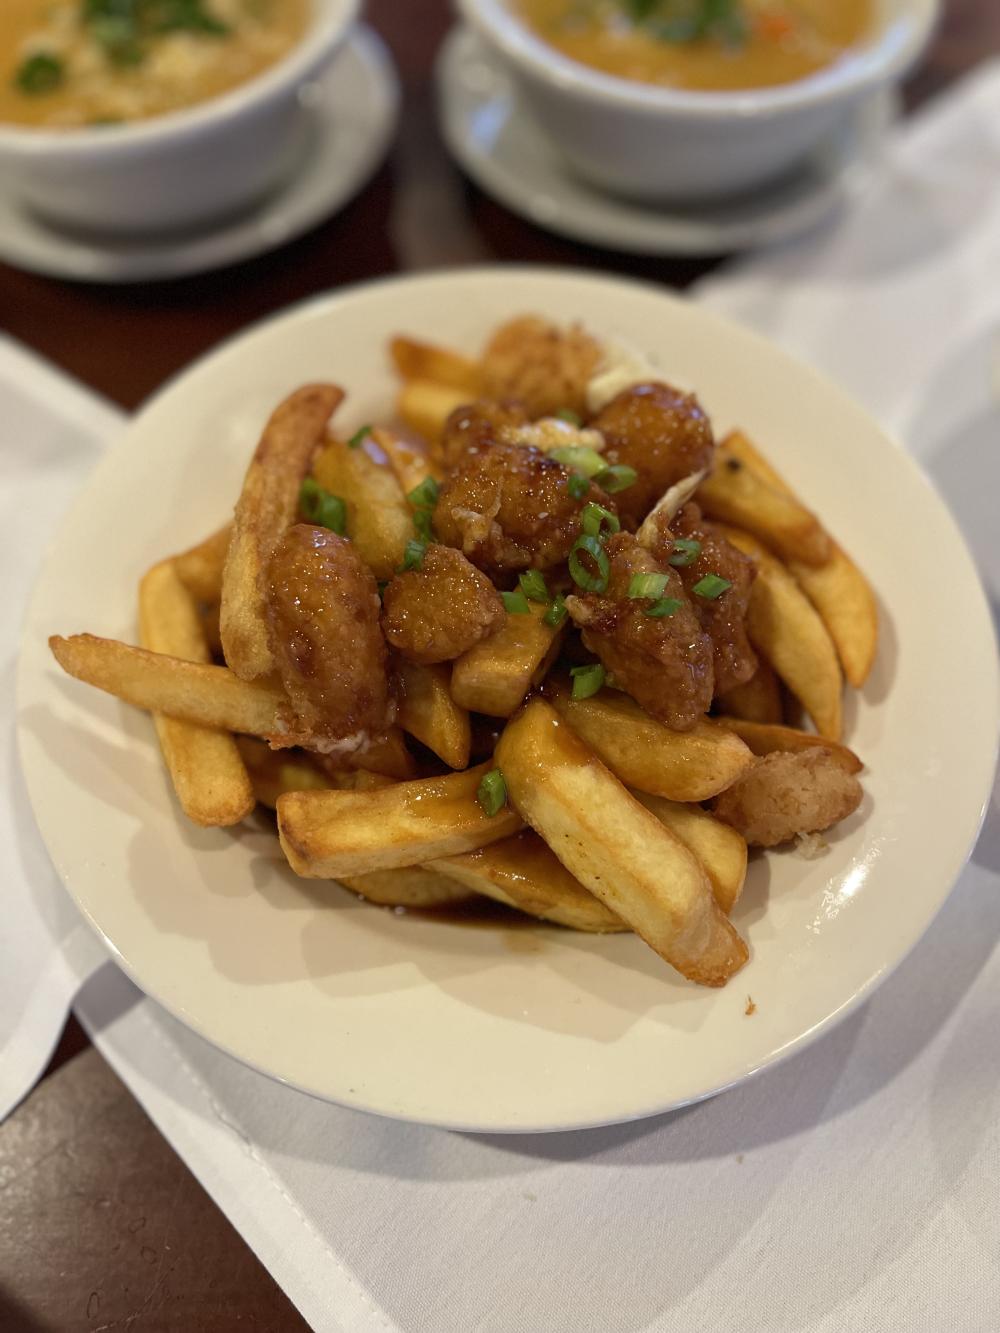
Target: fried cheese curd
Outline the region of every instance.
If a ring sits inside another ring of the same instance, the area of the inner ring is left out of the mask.
[[[795,752],[773,752],[761,758],[713,802],[713,813],[736,829],[751,846],[771,847],[790,841],[800,834],[821,832],[853,813],[861,803],[863,792],[859,782],[834,751],[820,746]]]
[[[567,597],[566,604],[574,623],[581,629],[584,646],[598,657],[616,685],[632,696],[649,714],[675,731],[690,730],[710,708],[714,690],[711,644],[685,594],[678,572],[656,560],[631,534],[621,532],[609,538],[605,547],[610,566],[606,591]],[[646,614],[658,599],[629,597],[629,587],[636,574],[661,574],[668,578],[662,595],[679,603],[670,615],[654,616]]]
[[[491,399],[518,398],[532,417],[548,416],[567,409],[582,417],[587,411],[587,384],[604,358],[600,343],[578,325],[562,329],[539,317],[528,315],[511,320],[495,332],[482,356],[481,369],[484,395]]]
[[[591,500],[614,512],[614,502],[592,482],[578,499],[570,491],[571,470],[536,447],[496,443],[471,445],[441,485],[433,517],[433,528],[440,542],[458,548],[478,567],[501,582],[511,574],[531,568],[546,570],[564,564],[580,532],[581,510]]]
[[[422,664],[432,664],[456,658],[482,640],[502,624],[506,615],[502,601],[490,580],[457,549],[433,543],[426,550],[419,568],[396,573],[383,592],[382,630],[388,643],[410,661]]]
[[[295,715],[286,742],[326,754],[345,755],[359,749],[384,731],[391,718],[386,645],[379,625],[380,603],[375,578],[360,559],[349,541],[326,528],[300,523],[287,530],[275,550],[268,568],[268,614],[272,641],[281,679]]]
[[[715,444],[709,420],[694,395],[686,394],[661,382],[635,384],[617,394],[589,421],[589,426],[599,431],[607,444],[603,455],[609,465],[622,464],[630,466],[638,473],[636,482],[620,495],[619,508],[623,526],[634,529],[663,494],[673,485],[699,471],[711,467]]]
[[[449,467],[455,467],[469,449],[483,447],[502,439],[506,433],[528,424],[531,420],[523,404],[512,399],[497,401],[478,400],[454,410],[447,419],[442,431],[440,445],[443,462]]]

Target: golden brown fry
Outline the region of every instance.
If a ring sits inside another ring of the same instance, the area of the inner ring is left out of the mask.
[[[415,536],[413,513],[394,473],[388,466],[377,462],[360,447],[352,448],[345,442],[330,441],[317,459],[313,470],[315,478],[321,487],[344,500],[347,506],[347,534],[360,558],[378,579],[389,579],[401,563],[407,542]]]
[[[626,932],[630,928],[608,907],[585,889],[562,864],[544,841],[528,829],[476,851],[435,861],[430,866],[472,890],[533,916],[573,929],[591,933]]]
[[[550,680],[545,687],[545,696],[578,734],[620,780],[628,786],[675,801],[688,802],[705,800],[725,789],[753,762],[750,750],[731,733],[707,718],[686,733],[675,732],[652,719],[628,695],[607,689],[585,700],[573,700],[565,681]]]
[[[469,762],[471,746],[471,729],[468,711],[455,703],[450,691],[451,670],[449,664],[421,665],[398,658],[395,669],[399,690],[398,720],[402,728],[426,746],[454,770],[465,769]]]
[[[745,433],[739,430],[734,430],[721,441],[721,447],[741,461],[766,484],[785,495],[797,500],[795,492]]]
[[[747,844],[739,833],[695,804],[681,804],[634,790],[633,795],[652,813],[695,855],[707,874],[716,900],[726,915],[730,914],[742,890],[747,868]]]
[[[276,807],[278,797],[286,791],[323,790],[341,786],[352,786],[356,774],[330,775],[303,751],[273,750],[263,741],[246,735],[235,738],[237,746],[251,780],[255,797],[258,802],[272,809]]]
[[[625,789],[550,706],[536,698],[507,726],[498,747],[497,761],[505,777],[509,797],[522,816],[540,833],[569,871],[683,975],[704,985],[720,986],[748,960],[748,949],[716,902],[707,875],[695,856]]]
[[[835,648],[823,621],[784,565],[750,534],[727,526],[722,530],[731,542],[753,558],[757,567],[757,577],[753,583],[747,617],[747,630],[754,647],[767,659],[795,697],[802,703],[822,737],[839,741],[841,733],[841,703],[843,681]]]
[[[758,668],[749,680],[715,697],[714,704],[721,712],[729,716],[764,723],[779,723],[783,717],[780,685],[773,669],[766,661],[758,660]]]
[[[232,736],[227,731],[196,725],[154,712],[153,718],[163,756],[181,807],[189,818],[203,827],[229,826],[239,822],[254,808],[255,800],[250,778]],[[153,567],[141,580],[139,596],[140,634],[145,648],[195,662],[208,663],[210,656],[193,597],[181,580],[172,561],[165,561]]]
[[[714,470],[700,485],[695,496],[707,517],[733,524],[755,535],[782,556],[797,559],[809,565],[821,565],[829,559],[831,552],[830,538],[814,515],[789,494],[775,489],[723,445],[717,449]]]
[[[297,516],[300,489],[329,419],[344,395],[336,386],[318,384],[301,387],[281,403],[269,419],[245,477],[242,491],[236,506],[233,531],[226,558],[222,584],[221,633],[227,663],[237,676],[248,681],[273,674],[276,666],[266,614],[265,570],[275,544]]]
[[[823,831],[853,813],[861,802],[863,794],[859,781],[830,749],[820,747],[801,750],[793,753],[776,751],[756,760],[754,767],[713,803],[717,816],[737,829],[751,845],[768,847],[787,842],[799,835]]]
[[[468,403],[473,396],[463,390],[423,379],[412,379],[404,382],[400,389],[396,403],[396,410],[399,417],[408,427],[426,440],[433,448],[439,440],[446,421],[455,409]]]
[[[403,492],[407,495],[431,476],[437,482],[443,478],[443,470],[437,461],[432,458],[428,447],[424,440],[412,435],[407,436],[400,431],[375,426],[371,432],[372,441],[385,455]]]
[[[283,694],[265,683],[242,681],[225,667],[192,662],[87,634],[68,637],[52,636],[48,643],[58,663],[68,674],[136,706],[200,725],[269,738],[280,744],[286,729],[287,702]]]
[[[556,655],[567,625],[566,617],[557,629],[545,624],[548,605],[529,602],[529,614],[508,614],[501,628],[457,659],[452,667],[451,692],[456,702],[469,710],[497,717],[509,717],[516,711],[531,688],[542,680]]]
[[[223,572],[233,528],[232,523],[228,523],[203,541],[174,557],[173,563],[183,584],[196,600],[206,603],[218,603],[221,597]]]
[[[863,763],[857,754],[844,745],[826,739],[816,734],[780,724],[763,723],[727,716],[718,716],[717,722],[737,734],[755,755],[764,756],[773,752],[791,752],[817,748],[829,749],[848,771],[855,774],[863,769]]]
[[[372,903],[385,906],[427,910],[458,905],[474,900],[477,895],[462,884],[430,867],[409,866],[355,875],[341,876],[339,881],[343,886]]]
[[[279,837],[294,872],[308,878],[333,878],[417,864],[470,851],[510,835],[522,825],[514,810],[508,806],[492,817],[486,816],[475,796],[488,764],[461,773],[396,784],[381,790],[363,793],[337,791],[288,793],[278,801]]]
[[[403,780],[413,777],[416,772],[416,766],[412,756],[407,748],[402,729],[398,726],[392,726],[385,733],[369,742],[364,749],[343,757],[344,761],[349,768],[396,780]]]
[[[464,391],[474,397],[478,395],[481,379],[480,369],[477,363],[449,349],[439,347],[402,336],[397,336],[390,341],[390,354],[397,372],[403,380],[425,380]]]

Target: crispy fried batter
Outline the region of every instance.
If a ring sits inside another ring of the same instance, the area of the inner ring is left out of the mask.
[[[268,613],[280,676],[298,719],[293,742],[326,753],[356,751],[373,735],[384,730],[388,721],[387,649],[379,626],[380,606],[375,578],[357,556],[349,541],[324,528],[299,523],[288,530],[276,548],[268,570]]]
[[[523,316],[510,321],[495,332],[484,353],[480,364],[485,395],[497,399],[508,397],[520,399],[533,417],[553,414],[562,409],[569,409],[581,415],[586,414],[586,385],[603,358],[602,347],[579,325],[562,329],[537,316]]]
[[[580,531],[580,512],[591,499],[614,512],[614,503],[592,482],[584,496],[575,500],[568,489],[570,470],[537,448],[498,444],[485,447],[472,446],[442,485],[432,522],[439,541],[462,550],[473,563],[494,577],[532,567],[543,570],[564,563]]]
[[[589,424],[601,432],[607,443],[605,456],[609,464],[626,464],[636,469],[639,479],[619,496],[619,506],[623,524],[635,528],[660,496],[677,482],[702,469],[710,467],[714,450],[714,440],[709,420],[694,395],[685,394],[660,381],[634,385],[615,396]]]
[[[504,622],[505,612],[502,601],[488,578],[459,551],[447,546],[432,544],[427,549],[420,568],[396,574],[385,589],[383,597],[382,629],[387,641],[405,657],[414,662],[427,665],[454,659],[478,643]]]
[[[460,407],[451,413],[444,425],[441,437],[441,456],[447,467],[456,466],[469,448],[480,448],[496,442],[507,429],[529,424],[530,418],[523,404],[512,398],[497,402],[480,400]]]
[[[676,731],[689,731],[708,710],[713,696],[712,647],[687,598],[677,571],[662,565],[630,535],[623,532],[609,538],[606,548],[610,561],[610,576],[606,594],[567,597],[567,606],[575,623],[582,628],[584,645],[596,654],[619,686],[656,719]],[[627,595],[633,574],[664,573],[669,577],[663,595],[681,603],[671,616],[652,617],[645,614],[652,604],[651,598],[635,599]]]
[[[797,752],[773,752],[760,759],[712,804],[716,816],[738,830],[751,845],[769,847],[790,841],[799,834],[823,831],[850,815],[860,804],[863,793],[859,782],[836,752],[826,748],[811,748]]]

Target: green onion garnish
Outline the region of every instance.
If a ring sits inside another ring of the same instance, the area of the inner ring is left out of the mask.
[[[588,493],[590,486],[590,480],[583,474],[575,471],[571,473],[567,483],[567,489],[572,499],[581,499]]]
[[[500,769],[494,769],[483,775],[477,790],[477,800],[484,813],[492,819],[507,803],[507,793],[505,780]]]
[[[547,455],[567,467],[591,477],[595,475],[606,467],[605,461],[597,451],[587,446],[563,446],[550,451]]]
[[[661,597],[669,580],[669,575],[658,573],[637,573],[631,577],[627,592],[628,597],[633,599],[646,598],[657,598]]]
[[[436,505],[440,489],[438,483],[431,475],[407,494],[407,500],[415,509],[433,509]]]
[[[550,599],[545,579],[541,572],[537,570],[529,570],[519,576],[519,584],[525,595],[531,601],[542,603],[548,603]]]
[[[313,523],[329,529],[343,537],[346,532],[346,505],[343,499],[325,490],[310,476],[303,480],[300,488],[299,503],[302,513]]]
[[[686,567],[693,563],[701,553],[701,544],[698,540],[684,539],[674,539],[672,552],[668,558],[668,564],[677,567]]]
[[[568,563],[569,572],[575,583],[584,591],[602,594],[606,591],[610,573],[610,563],[609,558],[598,538],[586,533],[578,539],[571,551]],[[593,573],[586,567],[583,557],[586,552],[597,566],[597,572]]]
[[[582,426],[582,419],[577,413],[570,409],[564,408],[556,412],[556,417],[561,420],[566,422],[571,425],[578,428]]]
[[[351,436],[347,442],[349,447],[353,449],[360,447],[366,437],[371,434],[372,427],[366,424],[361,427]]]
[[[628,465],[616,464],[601,469],[594,477],[594,481],[608,494],[616,494],[632,486],[636,481],[638,477],[637,471]]]
[[[500,594],[505,608],[509,614],[530,614],[530,608],[524,591],[520,588],[512,591],[505,591]]]
[[[432,515],[430,510],[417,510],[414,514],[414,525],[421,540],[429,545],[434,539],[434,535],[432,525]]]
[[[561,593],[556,595],[550,607],[543,618],[543,623],[550,628],[558,628],[566,617],[567,611],[564,597]]]
[[[664,597],[659,599],[644,611],[645,616],[656,618],[672,616],[683,604],[681,600],[674,598]]]
[[[20,91],[29,95],[42,95],[54,91],[62,82],[65,74],[63,62],[57,56],[47,53],[39,52],[23,60],[14,77],[14,83]]]
[[[597,537],[602,540],[608,536],[620,531],[620,522],[616,515],[604,507],[594,502],[587,502],[581,513],[581,523],[583,531],[586,535]],[[607,532],[603,532],[601,527],[607,524]]]
[[[398,572],[404,572],[420,569],[427,550],[427,542],[411,539],[406,545],[404,551],[403,562]]]
[[[598,663],[572,668],[570,674],[572,678],[572,698],[576,700],[586,699],[597,693],[603,686],[605,679],[605,668]]]
[[[694,585],[692,590],[694,594],[708,600],[714,600],[731,587],[731,582],[715,574],[707,574]]]

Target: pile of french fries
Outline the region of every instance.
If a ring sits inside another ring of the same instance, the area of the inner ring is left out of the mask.
[[[300,518],[304,481],[312,477],[327,496],[339,497],[346,534],[378,580],[391,579],[415,533],[411,491],[446,472],[438,445],[447,416],[482,393],[481,363],[408,338],[395,338],[389,349],[400,379],[395,426],[366,427],[348,442],[327,433],[342,391],[326,384],[299,388],[272,414],[251,462],[232,520],[199,545],[153,566],[139,587],[139,647],[83,634],[50,640],[53,653],[66,672],[151,713],[178,802],[199,826],[234,826],[260,805],[276,809],[281,846],[292,869],[303,877],[334,880],[373,903],[434,910],[487,897],[547,922],[586,932],[634,931],[686,978],[720,986],[745,963],[749,951],[729,918],[744,883],[749,849],[742,835],[704,808],[768,754],[831,747],[853,774],[862,764],[841,742],[843,683],[860,688],[872,667],[877,641],[875,598],[862,574],[744,434],[732,433],[719,445],[715,470],[696,487],[697,503],[757,565],[746,627],[761,664],[756,676],[720,700],[724,712],[683,733],[669,730],[614,688],[580,698],[558,662],[568,624],[534,601],[457,660],[430,666],[396,661],[397,719],[378,743],[335,762],[287,744],[295,723],[279,681],[265,603],[267,561],[282,533]],[[813,730],[788,725],[790,709],[809,718]],[[476,738],[493,718],[492,754]]]

